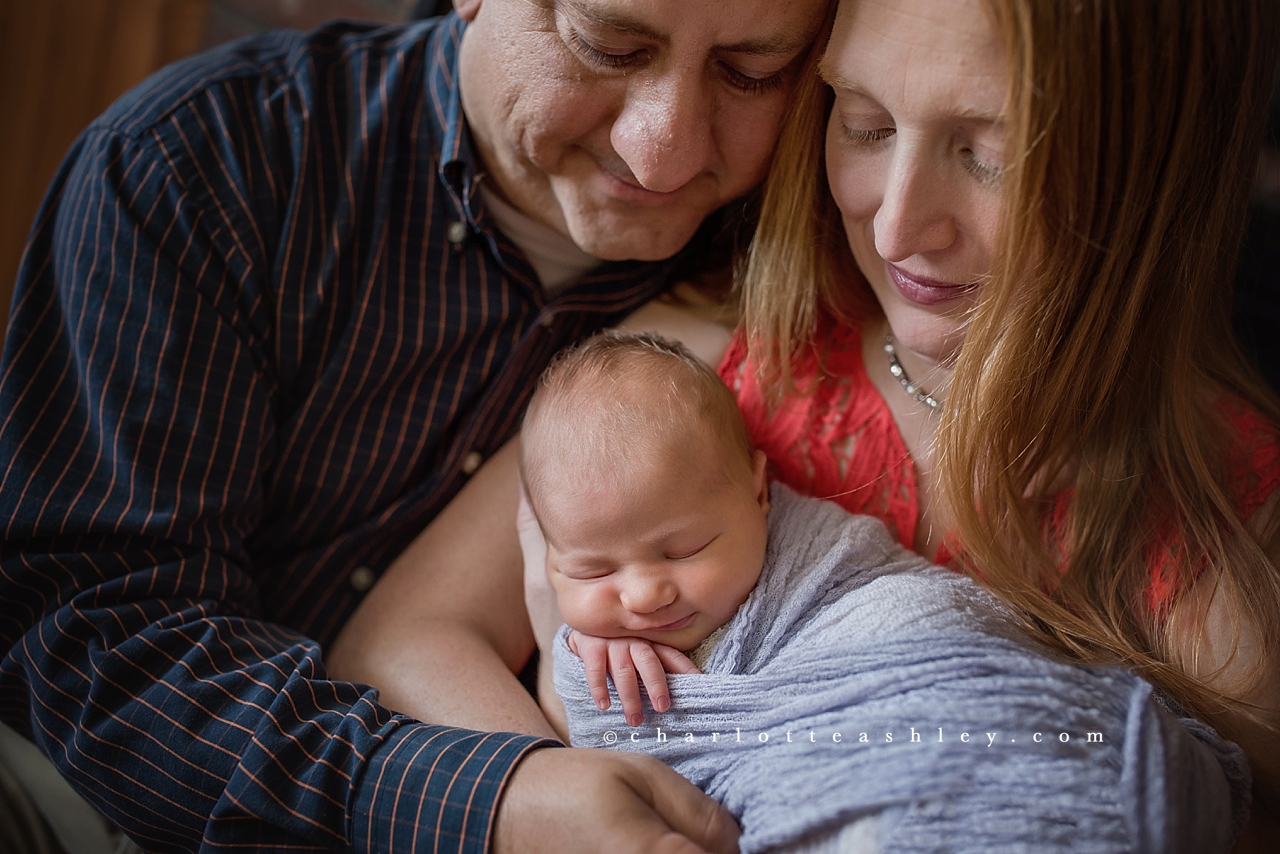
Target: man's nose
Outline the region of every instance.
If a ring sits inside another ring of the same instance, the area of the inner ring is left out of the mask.
[[[691,72],[670,72],[655,80],[638,81],[628,89],[627,100],[612,129],[610,142],[641,187],[656,192],[671,192],[681,188],[708,166],[713,150],[711,126],[713,103],[702,76]]]
[[[946,180],[928,151],[922,151],[907,144],[901,144],[896,147],[891,165],[886,176],[880,205],[874,219],[875,246],[878,254],[887,261],[898,263],[916,255],[945,249],[955,241],[957,234],[954,212],[948,209]]]
[[[637,577],[629,578],[621,593],[622,604],[628,611],[638,614],[647,614],[655,612],[674,602],[677,597],[676,587],[666,579],[645,574],[641,575],[637,573]]]

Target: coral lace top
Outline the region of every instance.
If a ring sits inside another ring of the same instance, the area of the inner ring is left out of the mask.
[[[768,455],[772,476],[802,493],[835,501],[851,512],[879,517],[906,548],[912,546],[919,514],[915,468],[888,407],[864,370],[859,329],[846,327],[831,330],[825,375],[816,383],[817,361],[797,364],[793,370],[802,387],[812,387],[811,394],[789,398],[771,414],[762,391],[748,367],[746,342],[741,333],[735,334],[718,371],[735,394],[755,443]],[[1224,399],[1219,405],[1235,439],[1231,456],[1232,492],[1242,519],[1247,519],[1280,484],[1280,436],[1256,411],[1242,404]],[[1157,610],[1170,599],[1173,588],[1173,554],[1177,535],[1171,527],[1169,537],[1150,548],[1152,577],[1147,592],[1148,605]],[[1046,530],[1053,553],[1063,554],[1062,543],[1072,491],[1069,487],[1055,495]],[[947,538],[933,559],[942,565],[953,561]]]

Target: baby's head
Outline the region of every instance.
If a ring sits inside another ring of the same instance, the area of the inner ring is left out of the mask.
[[[559,356],[545,372],[525,417],[521,443],[521,468],[532,507],[547,539],[547,572],[565,622],[583,633],[601,637],[635,636],[689,651],[731,618],[757,581],[763,564],[767,537],[768,490],[763,452],[755,451],[733,396],[716,374],[685,349],[655,336],[604,333]]]

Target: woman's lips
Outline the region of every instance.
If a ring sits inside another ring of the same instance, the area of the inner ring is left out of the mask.
[[[975,283],[952,283],[915,276],[904,271],[892,263],[886,262],[890,278],[901,294],[910,301],[922,305],[930,306],[961,298],[977,287]]]

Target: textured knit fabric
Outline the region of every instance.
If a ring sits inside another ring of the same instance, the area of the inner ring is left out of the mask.
[[[882,520],[899,541],[910,548],[919,518],[916,471],[888,406],[867,375],[862,360],[862,334],[855,325],[832,326],[821,337],[827,347],[821,372],[816,358],[803,359],[795,368],[795,379],[806,394],[788,397],[777,410],[771,409],[748,361],[747,346],[742,332],[736,334],[720,365],[720,374],[734,392],[754,440],[770,459],[770,474],[803,494],[830,499],[854,513],[872,515]],[[1247,519],[1280,485],[1280,433],[1255,410],[1226,397],[1217,405],[1230,437],[1231,494],[1242,519]],[[1178,548],[1177,526],[1168,524],[1161,529],[1163,537],[1148,548],[1151,577],[1146,599],[1153,611],[1166,606],[1173,592],[1174,551]],[[1067,515],[1074,492],[1068,487],[1055,495],[1043,527],[1052,552],[1066,560]],[[954,538],[947,537],[933,557],[938,564],[950,564]]]
[[[1226,850],[1247,814],[1250,778],[1243,752],[1197,722],[1180,722],[1158,706],[1149,683],[1119,668],[1085,667],[1058,662],[1015,633],[1007,613],[970,578],[927,563],[895,542],[878,519],[849,515],[832,503],[800,497],[783,485],[772,486],[767,559],[760,578],[698,675],[669,675],[672,708],[629,732],[616,708],[598,710],[587,689],[583,663],[568,649],[564,627],[553,649],[557,693],[564,699],[572,744],[651,753],[669,763],[740,818],[743,853],[809,848],[808,840],[869,815],[882,815],[879,844],[884,852],[1196,852]]]
[[[328,681],[321,655],[372,581],[455,494],[471,471],[512,436],[536,375],[559,348],[615,321],[662,290],[674,264],[608,263],[548,301],[524,256],[493,228],[477,198],[479,174],[458,98],[457,51],[463,25],[453,17],[406,28],[375,29],[340,23],[309,34],[271,33],[171,66],[124,97],[78,139],[45,199],[21,267],[0,373],[0,715],[49,754],[75,788],[149,850],[485,851],[500,787],[535,738],[428,726],[388,712],[368,687]]]

